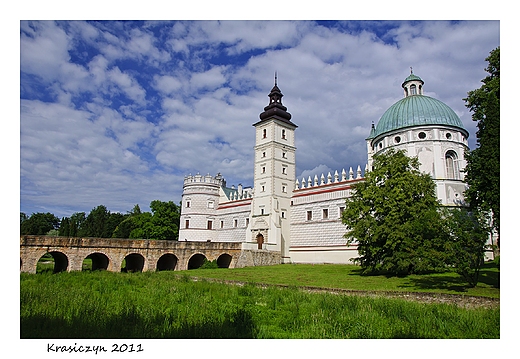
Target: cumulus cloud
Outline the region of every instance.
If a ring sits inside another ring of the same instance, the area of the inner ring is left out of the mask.
[[[221,172],[230,184],[252,185],[253,166],[254,124],[268,102],[268,94],[274,83],[274,73],[278,72],[278,84],[284,95],[283,101],[296,125],[297,179],[365,166],[367,156],[365,139],[385,110],[402,97],[401,84],[411,69],[425,81],[425,92],[446,103],[456,111],[471,134],[470,146],[474,147],[475,125],[462,100],[470,90],[480,87],[488,53],[499,45],[499,21],[355,22],[267,21],[99,22],[21,22],[20,26],[21,76],[21,210],[29,213],[51,207],[62,216],[75,209],[86,211],[102,203],[112,210],[130,210],[136,202],[144,209],[154,199],[180,201],[183,175]]]

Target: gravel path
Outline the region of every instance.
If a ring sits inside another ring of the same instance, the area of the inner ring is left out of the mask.
[[[481,307],[488,308],[500,308],[500,298],[494,298],[453,294],[432,293],[418,292],[384,291],[368,291],[330,288],[325,288],[305,286],[297,286],[301,290],[314,293],[328,293],[342,295],[355,295],[373,297],[382,297],[402,299],[424,303],[436,303],[455,304],[460,307],[469,308],[477,308]],[[203,280],[242,286],[247,282],[192,277],[193,281]],[[266,287],[273,287],[288,288],[291,286],[283,285],[279,285],[256,283],[257,286]]]

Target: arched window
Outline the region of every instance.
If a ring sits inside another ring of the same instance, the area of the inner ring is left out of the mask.
[[[453,151],[451,150],[446,152],[445,156],[446,168],[446,178],[451,179],[459,179],[459,171],[458,167],[457,154]]]
[[[410,87],[410,91],[411,95],[415,95],[417,94],[416,89],[416,85],[411,85]]]

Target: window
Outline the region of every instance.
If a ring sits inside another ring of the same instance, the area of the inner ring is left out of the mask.
[[[208,207],[209,209],[213,209],[214,207],[214,201],[208,201]]]
[[[458,168],[457,155],[454,151],[450,150],[450,151],[446,152],[445,158],[446,166],[446,178],[451,179],[459,179],[458,176],[458,172],[459,172]]]
[[[286,157],[287,153],[286,152],[282,152],[282,158],[287,158],[287,155]]]
[[[324,208],[322,211],[322,219],[328,219],[328,209]]]
[[[339,207],[339,215],[340,219],[342,216],[342,214],[345,209],[345,207]]]
[[[282,139],[286,139],[286,130],[284,129],[282,129],[282,131],[281,135]]]
[[[282,185],[282,193],[287,193],[287,186],[286,185]]]
[[[282,167],[282,174],[286,175],[287,173],[287,167]]]
[[[267,130],[265,129],[263,129],[263,138],[265,139],[267,136]]]
[[[446,137],[449,141],[452,137],[451,133],[446,133]]]
[[[401,137],[400,136],[396,136],[394,139],[395,144],[396,143],[400,143],[401,141]]]
[[[265,174],[266,172],[266,168],[264,165],[262,168],[262,173]]]
[[[189,220],[186,220],[185,223],[185,227],[186,229],[189,228]]]
[[[281,213],[281,218],[284,219],[286,218],[286,213],[287,212],[283,211]]]
[[[234,219],[234,227],[238,227],[238,219]]]
[[[191,201],[187,200],[189,201],[186,201],[185,205],[186,203],[186,208],[189,208],[191,204]]]
[[[261,215],[264,215],[265,213],[265,212],[264,208],[261,208]]]
[[[411,85],[410,88],[411,95],[416,95],[417,93],[416,85]]]
[[[421,139],[425,139],[426,137],[426,133],[424,132],[420,132],[418,135],[419,138]]]
[[[266,152],[263,152],[262,155],[262,157],[266,157]]]
[[[265,187],[263,184],[261,187],[261,192],[265,192]]]
[[[249,225],[249,218],[246,218],[246,219],[245,223],[247,228]]]
[[[307,211],[307,219],[308,221],[312,220],[312,210],[308,210],[310,211]]]
[[[220,221],[220,228],[223,228],[224,226],[224,221]]]
[[[208,220],[207,225],[207,229],[210,230],[212,229],[212,223],[214,223],[210,220]]]

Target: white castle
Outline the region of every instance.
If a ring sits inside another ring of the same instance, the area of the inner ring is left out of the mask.
[[[254,164],[254,188],[228,187],[221,174],[188,176],[184,179],[179,240],[184,241],[241,242],[243,249],[279,252],[283,263],[351,263],[350,259],[358,256],[356,244],[347,245],[346,230],[341,221],[341,215],[353,184],[364,180],[360,165],[354,170],[329,173],[297,180],[295,172],[295,131],[298,126],[291,121],[291,115],[282,103],[283,95],[278,87],[275,75],[275,84],[269,95],[270,101],[254,125],[256,133]],[[403,81],[404,98],[392,105],[383,115],[376,126],[372,126],[367,142],[368,156],[365,172],[371,168],[374,155],[391,148],[402,149],[410,156],[418,156],[422,172],[430,173],[436,184],[437,196],[443,205],[460,205],[463,201],[463,193],[466,188],[463,176],[465,166],[464,153],[468,148],[467,141],[468,133],[464,128],[460,119],[451,108],[436,99],[423,95],[423,80],[412,73]]]

